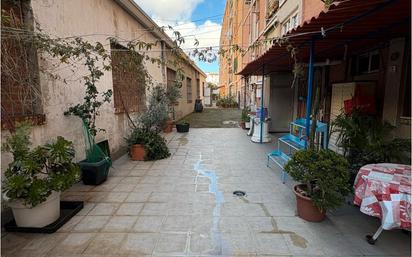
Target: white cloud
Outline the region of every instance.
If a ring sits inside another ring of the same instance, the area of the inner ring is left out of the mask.
[[[192,13],[198,4],[204,1],[202,0],[134,0],[142,9],[155,19],[160,19],[170,21],[186,21],[190,19]]]
[[[193,12],[198,5],[205,0],[134,0],[145,12],[149,14],[156,23],[160,26],[168,27],[166,26],[171,25],[175,31],[179,31],[185,40],[185,43],[180,46],[188,53],[194,46],[196,38],[199,43],[198,48],[213,46],[214,47],[219,46],[221,26],[221,24],[206,19],[203,23],[199,24],[190,21]],[[167,29],[164,31],[173,39],[173,32]],[[217,48],[215,48],[217,53]]]

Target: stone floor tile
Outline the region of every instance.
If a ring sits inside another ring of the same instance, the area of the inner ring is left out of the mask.
[[[151,202],[167,202],[173,197],[170,193],[164,192],[153,192],[150,196],[148,201]]]
[[[127,234],[123,233],[99,233],[93,238],[88,246],[83,253],[86,254],[93,254],[100,255],[100,256],[113,254],[114,255],[119,253],[120,251],[120,246]]]
[[[129,174],[129,176],[134,177],[134,176],[141,177],[145,176],[147,174],[147,170],[145,169],[133,169]]]
[[[115,192],[132,192],[136,186],[135,184],[122,184],[122,183],[117,185],[110,191]]]
[[[125,201],[126,202],[144,202],[148,201],[149,197],[151,196],[151,192],[132,192],[130,193],[129,193]]]
[[[188,236],[186,233],[181,234],[171,233],[162,233],[160,236],[159,242],[157,244],[154,251],[154,254],[163,254],[166,256],[171,256],[176,255],[185,254],[187,246],[187,242]]]
[[[96,205],[96,203],[85,202],[83,205],[83,209],[79,211],[76,215],[79,216],[84,216],[88,214]]]
[[[53,248],[50,253],[55,255],[60,254],[71,254],[82,253],[88,246],[91,241],[95,236],[95,234],[93,233],[71,233],[67,235],[67,237]]]
[[[192,233],[190,237],[190,244],[189,255],[192,256],[199,256],[202,254],[207,254],[212,253],[216,250],[215,247],[216,247],[214,242],[209,232],[204,234],[202,233]]]
[[[192,227],[192,216],[167,216],[167,217],[163,225],[162,226],[162,231],[189,231]]]
[[[119,252],[122,254],[128,254],[132,256],[143,254],[143,255],[148,254],[152,254],[153,251],[160,237],[160,234],[156,233],[133,233],[131,234],[127,234],[126,238],[120,247],[121,251]]]
[[[73,229],[73,231],[78,232],[97,232],[101,230],[106,224],[110,218],[110,216],[85,216]]]
[[[166,217],[164,216],[138,216],[137,220],[132,230],[136,232],[160,232],[161,228],[162,225]]]
[[[135,185],[139,184],[142,179],[142,177],[132,176],[134,177],[130,176],[126,176],[128,177],[125,177],[118,183],[123,184],[130,184]]]
[[[120,202],[124,202],[128,195],[128,193],[124,192],[112,192],[110,193],[109,193],[100,201],[105,202],[113,202],[117,203]]]
[[[102,192],[109,192],[113,190],[116,186],[118,184],[110,183],[107,184],[105,183],[102,184],[97,186],[92,189],[91,191]]]
[[[158,215],[162,216],[166,215],[167,211],[167,203],[145,203],[143,209],[140,214],[143,215]]]
[[[77,215],[73,217],[65,224],[57,231],[59,232],[69,232],[85,217],[83,216],[79,216]]]
[[[291,254],[291,253],[284,238],[282,234],[269,234],[261,233],[259,234],[255,234],[256,245],[256,249],[258,254],[262,254],[283,255],[287,255]]]
[[[127,232],[131,231],[138,217],[134,216],[113,216],[104,227],[102,230],[104,232]]]
[[[116,213],[116,215],[131,215],[138,216],[144,204],[142,203],[125,203],[121,204]]]
[[[90,215],[111,215],[115,213],[119,206],[119,204],[115,203],[97,203],[93,209],[87,214]]]
[[[223,233],[222,236],[222,241],[226,243],[230,246],[228,249],[232,255],[237,256],[237,255],[248,254],[256,254],[257,250],[257,246],[255,241],[254,239],[248,231],[244,232],[228,233]]]

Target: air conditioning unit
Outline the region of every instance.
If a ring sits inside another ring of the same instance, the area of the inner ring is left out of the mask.
[[[250,5],[252,0],[245,0],[245,4],[248,5]]]

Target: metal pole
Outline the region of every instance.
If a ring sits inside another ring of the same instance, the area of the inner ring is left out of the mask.
[[[260,125],[260,143],[263,143],[263,131],[264,115],[264,98],[263,100],[264,94],[264,64],[262,67],[262,78],[261,95],[261,102]]]
[[[313,86],[314,66],[314,57],[315,43],[315,39],[313,36],[311,40],[310,50],[310,54],[308,72],[308,89],[306,105],[306,123],[305,125],[306,133],[305,148],[307,148],[307,142],[309,138],[310,130],[310,118],[312,106],[312,96]]]

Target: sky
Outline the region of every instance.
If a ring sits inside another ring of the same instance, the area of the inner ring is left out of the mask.
[[[190,48],[194,48],[195,38],[199,41],[198,47],[215,46],[219,46],[220,32],[226,0],[133,0],[160,26],[172,26],[175,30],[180,32],[185,39],[185,43],[181,47],[187,52]],[[198,66],[205,72],[218,72],[218,59],[212,63],[207,63],[195,60]]]

